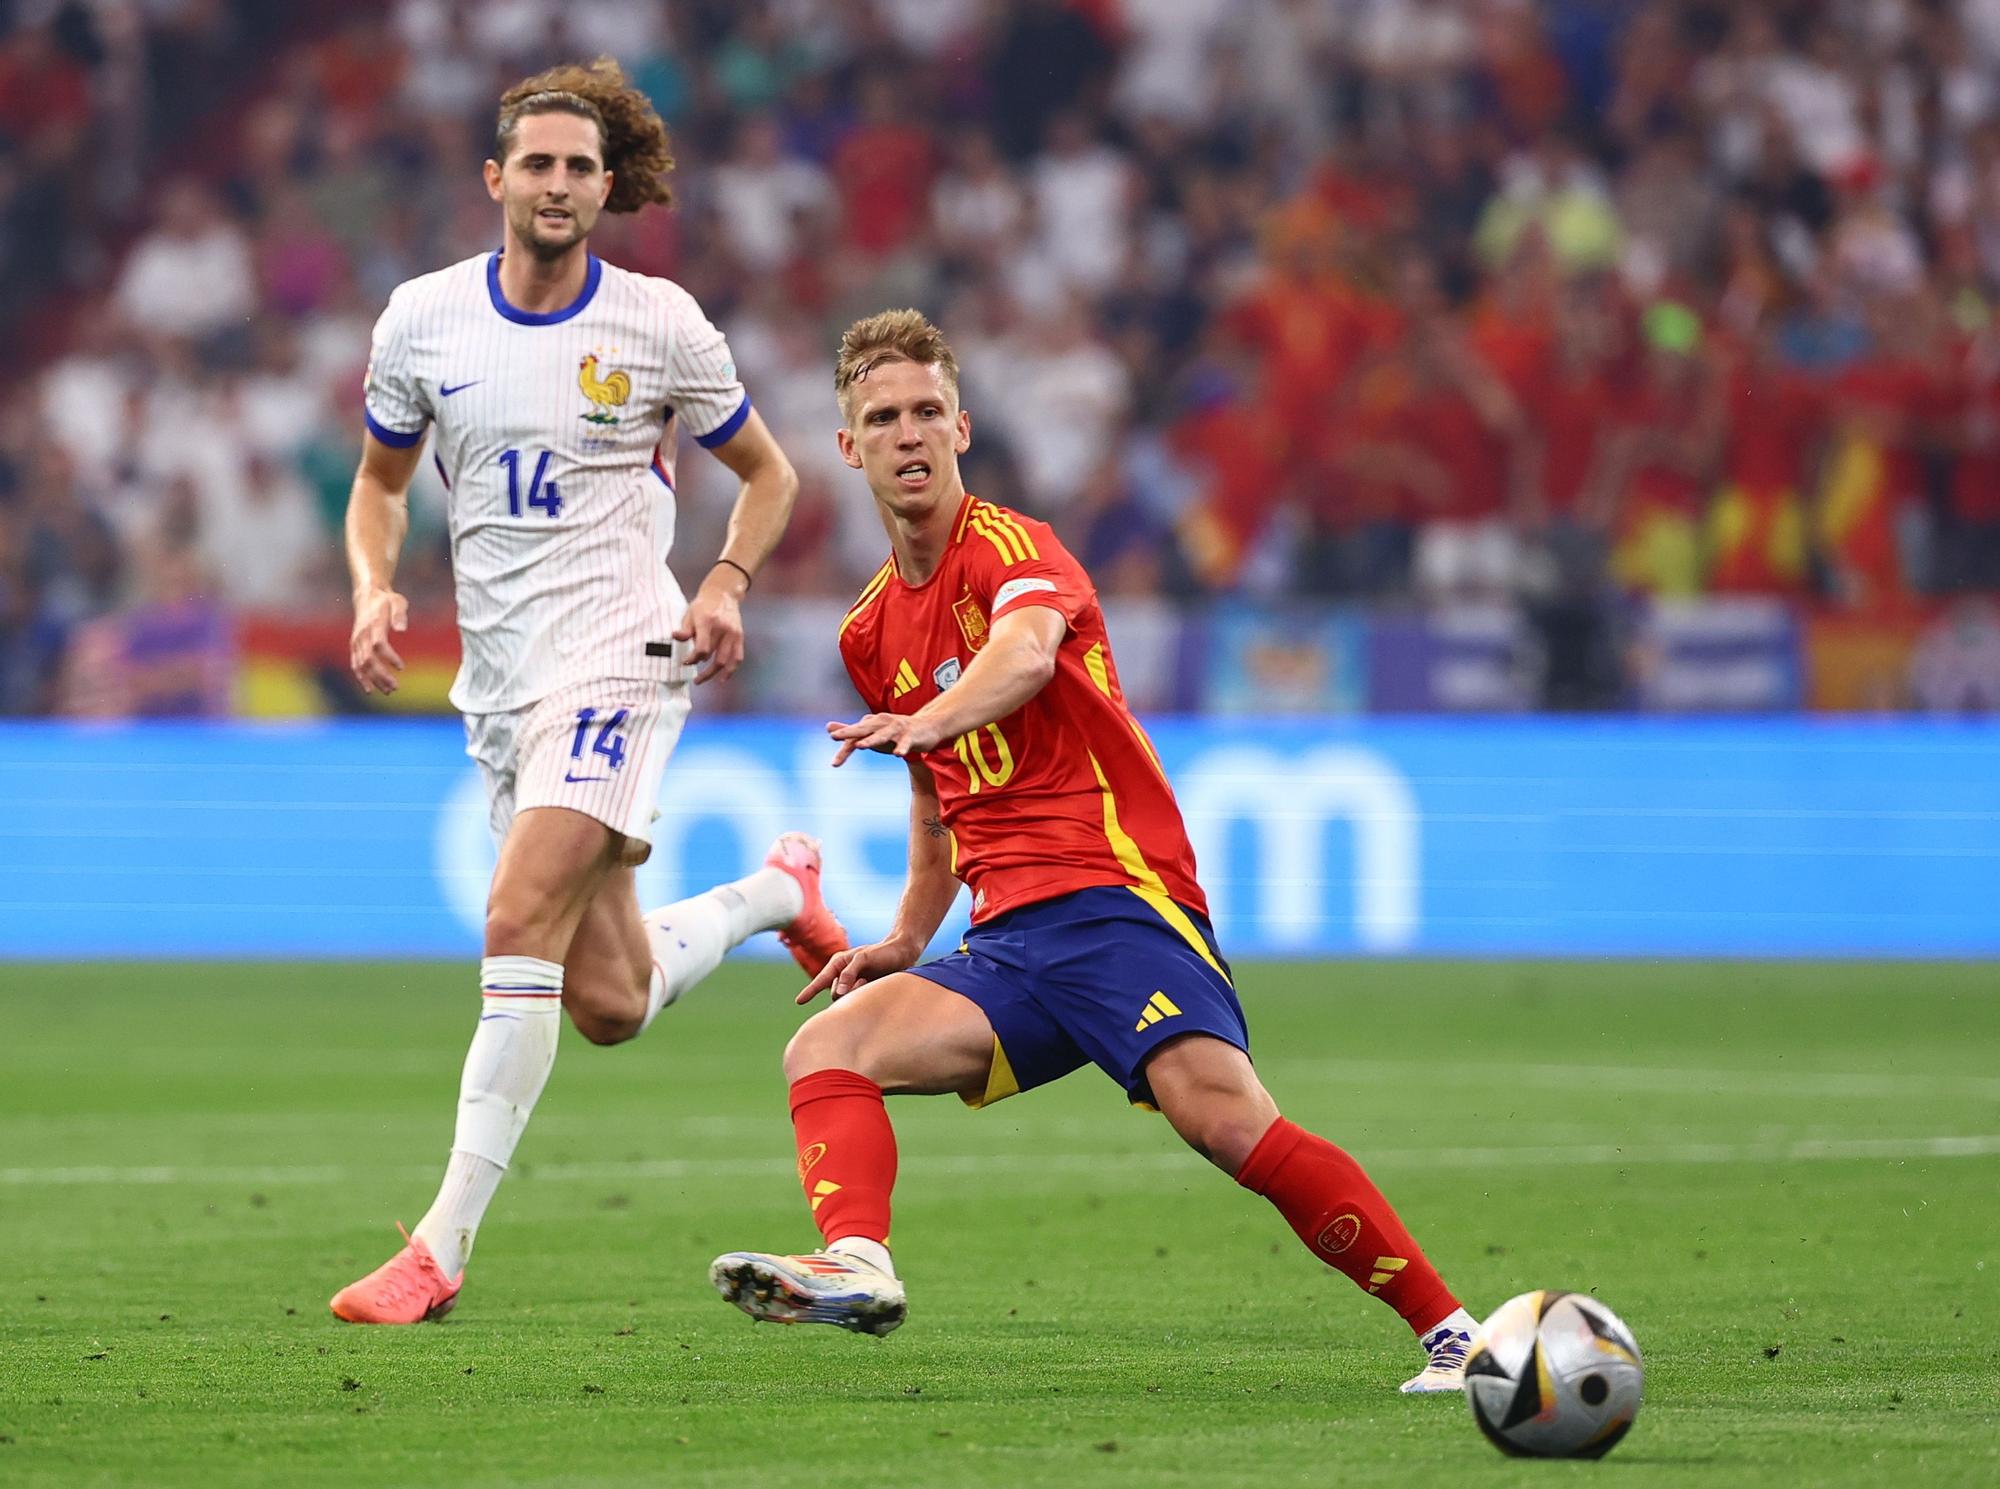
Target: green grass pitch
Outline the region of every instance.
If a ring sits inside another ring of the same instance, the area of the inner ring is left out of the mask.
[[[330,1319],[327,1296],[389,1253],[427,1204],[448,1142],[459,1061],[476,1012],[471,966],[9,966],[0,983],[0,1485],[756,1486],[1538,1484],[1586,1475],[1625,1485],[2000,1483],[2000,975],[1994,965],[1420,964],[1245,965],[1240,980],[1262,1071],[1287,1113],[1356,1152],[1475,1311],[1538,1285],[1594,1290],[1633,1326],[1647,1357],[1647,1401],[1632,1435],[1602,1465],[1512,1463],[1480,1439],[1461,1401],[1397,1396],[1418,1355],[1397,1319],[1306,1255],[1270,1208],[1204,1165],[1093,1071],[976,1114],[945,1098],[894,1102],[904,1161],[895,1240],[913,1300],[909,1323],[887,1340],[752,1324],[708,1291],[705,1264],[725,1248],[802,1248],[815,1238],[793,1181],[777,1052],[796,1017],[786,968],[729,966],[633,1046],[598,1051],[571,1037],[485,1230],[460,1307],[441,1325],[361,1330]]]

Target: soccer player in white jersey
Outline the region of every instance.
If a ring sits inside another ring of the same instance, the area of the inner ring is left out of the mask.
[[[642,916],[633,871],[648,855],[661,773],[690,708],[690,685],[733,672],[744,654],[740,601],[786,525],[797,477],[740,385],[726,342],[682,287],[604,264],[587,250],[597,216],[666,202],[672,161],[659,117],[609,60],[537,74],[504,94],[485,185],[504,213],[504,247],[398,286],[376,326],[366,387],[364,451],[347,514],[347,548],[354,585],[353,671],[365,689],[393,692],[402,665],[391,636],[406,626],[407,606],[392,580],[406,525],[407,493],[427,431],[446,484],[463,659],[451,696],[484,779],[499,852],[485,923],[481,1013],[463,1069],[453,1147],[439,1195],[398,1254],[333,1297],[332,1312],[352,1322],[413,1324],[454,1306],[475,1233],[553,1065],[561,1010],[596,1044],[628,1040],[750,934],[776,929],[802,966],[815,973],[847,940],[820,897],[818,845],[787,833],[752,875]],[[687,602],[666,562],[674,530],[674,458],[682,427],[741,480],[723,550]]]

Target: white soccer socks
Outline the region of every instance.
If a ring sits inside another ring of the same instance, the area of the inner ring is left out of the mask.
[[[865,1263],[888,1278],[897,1279],[891,1254],[884,1243],[863,1237],[844,1237],[826,1245],[827,1254],[842,1256]]]
[[[803,911],[803,893],[797,881],[778,868],[764,867],[743,878],[649,912],[643,916],[656,966],[642,1030],[658,1012],[715,970],[727,953],[756,933],[787,927]]]
[[[560,964],[532,957],[490,956],[481,963],[482,1011],[463,1069],[453,1149],[441,1190],[413,1234],[427,1244],[447,1278],[458,1276],[471,1252],[474,1236],[550,1073],[558,1044],[564,969]]]
[[[503,1167],[472,1153],[454,1149],[449,1157],[446,1174],[433,1204],[411,1234],[424,1241],[448,1279],[461,1276],[480,1222],[505,1172]]]
[[[1441,1321],[1423,1336],[1427,1339],[1435,1335],[1441,1330],[1456,1332],[1469,1336],[1477,1332],[1480,1326],[1479,1321],[1473,1318],[1468,1311],[1461,1307]]]

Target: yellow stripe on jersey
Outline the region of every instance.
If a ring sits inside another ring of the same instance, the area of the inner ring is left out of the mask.
[[[983,513],[976,513],[972,520],[972,528],[987,538],[996,548],[1005,564],[1010,565],[1023,561],[1029,556],[1025,547],[1016,533],[1002,524],[998,523]]]
[[[870,580],[841,623],[836,637],[843,636],[845,632],[873,602],[885,588],[894,570],[894,560],[892,556]]]
[[[1146,861],[1138,845],[1121,827],[1114,793],[1094,753],[1087,753],[1101,791],[1105,835],[1119,864],[1131,878],[1148,889],[1164,894],[1165,884]]]
[[[1039,559],[1040,555],[1032,536],[1026,526],[1015,515],[993,508],[993,515],[1013,532],[1024,546],[1030,558]]]
[[[1105,835],[1120,865],[1136,883],[1127,887],[1146,903],[1202,957],[1227,982],[1228,976],[1188,916],[1166,891],[1163,881],[1147,862],[1137,843],[1123,829],[1118,816],[1115,796],[1093,752],[1088,757],[1101,789],[1103,801]]]
[[[1092,645],[1082,658],[1085,668],[1094,683],[1107,698],[1111,696],[1110,680],[1104,653],[1104,643],[1100,641]],[[1171,785],[1155,750],[1141,725],[1127,713],[1128,723],[1147,757],[1165,784]]]
[[[1016,516],[990,504],[980,503],[977,515],[990,526],[1006,534],[1024,553],[1026,557],[1039,559],[1039,551],[1030,533]]]
[[[985,525],[979,518],[975,517],[971,525],[973,531],[984,537],[995,549],[1004,565],[1010,566],[1018,561],[1017,556],[1010,548],[1004,539]]]
[[[1148,736],[1139,722],[1128,714],[1128,722],[1135,736],[1141,745],[1145,753],[1171,794],[1172,788],[1165,771]]]
[[[952,540],[954,544],[962,538],[967,524],[974,510],[981,504],[974,498],[967,496],[964,501],[958,523],[954,531]]]
[[[982,506],[973,512],[970,525],[973,531],[982,533],[999,548],[1005,560],[1010,564],[1026,557],[1025,552],[994,518],[990,509]]]
[[[842,630],[870,606],[885,588],[893,571],[894,561],[891,557],[871,578],[845,616],[841,625]]]
[[[1104,644],[1100,641],[1092,645],[1084,654],[1083,662],[1087,672],[1094,683],[1107,698],[1112,694],[1103,649]]]

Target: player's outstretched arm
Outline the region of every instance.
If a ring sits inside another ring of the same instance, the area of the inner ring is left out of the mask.
[[[908,760],[912,796],[908,878],[891,930],[880,942],[836,954],[795,1000],[802,1005],[811,1001],[821,990],[830,988],[836,1000],[872,979],[907,969],[918,961],[958,894],[959,882],[951,871],[951,847],[933,774],[921,760]]]
[[[371,433],[363,433],[363,456],[351,489],[345,524],[346,551],[352,580],[355,615],[350,647],[351,670],[364,691],[394,692],[403,661],[388,639],[391,632],[407,629],[407,601],[393,589],[394,574],[408,525],[408,490],[421,455],[421,440],[403,449],[382,443]]]
[[[701,583],[674,638],[691,643],[690,660],[701,668],[696,683],[733,674],[745,655],[740,604],[755,575],[784,534],[798,486],[797,474],[759,414],[752,408],[738,432],[711,450],[741,481],[721,554]]]
[[[840,766],[854,751],[862,748],[911,758],[970,731],[1006,718],[1033,698],[1054,676],[1058,652],[1069,627],[1063,613],[1044,605],[1024,605],[994,621],[987,645],[976,655],[957,683],[913,714],[872,713],[853,723],[829,723],[828,734],[841,745],[832,763]]]

